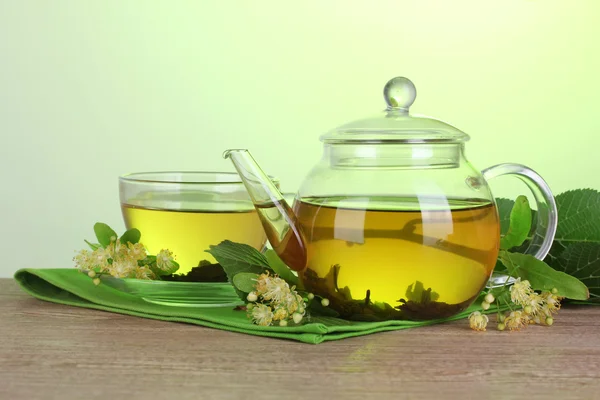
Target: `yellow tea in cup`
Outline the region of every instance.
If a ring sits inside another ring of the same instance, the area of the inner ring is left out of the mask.
[[[212,245],[216,245],[225,240],[247,244],[259,250],[265,245],[266,236],[251,200],[237,174],[204,172],[160,172],[128,174],[120,178],[120,195],[122,212],[127,229],[136,228],[142,233],[141,241],[151,254],[155,254],[166,247],[173,252],[180,267],[177,273],[185,274],[202,261],[216,262],[209,253],[205,252]]]

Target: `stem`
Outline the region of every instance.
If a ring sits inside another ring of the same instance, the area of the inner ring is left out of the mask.
[[[505,300],[504,299],[504,303],[507,305],[511,312],[515,312],[514,311],[509,302]]]

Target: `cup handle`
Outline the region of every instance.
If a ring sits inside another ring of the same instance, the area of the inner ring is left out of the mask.
[[[540,260],[544,259],[550,250],[554,239],[557,227],[557,209],[554,197],[549,187],[540,175],[531,169],[523,165],[510,163],[496,165],[483,170],[482,173],[486,181],[504,175],[514,175],[526,184],[533,194],[537,207],[537,222],[533,237],[525,253],[533,256]]]

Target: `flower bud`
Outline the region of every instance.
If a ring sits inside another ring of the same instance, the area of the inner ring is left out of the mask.
[[[93,281],[94,285],[98,286],[101,282],[99,278],[94,278]]]
[[[96,272],[92,270],[90,270],[87,275],[91,278],[97,277],[96,276]]]
[[[504,323],[502,322],[501,322],[497,324],[497,328],[500,332],[501,331],[505,330],[506,327]]]
[[[481,304],[481,308],[484,310],[488,310],[490,307],[490,303],[489,303],[485,301],[484,300]]]
[[[279,323],[280,326],[284,327],[288,325],[288,324],[287,320],[280,320]]]
[[[315,297],[313,293],[308,293],[307,296],[308,300],[311,300],[315,298],[313,297]]]
[[[533,311],[531,306],[529,305],[528,305],[524,307],[523,310],[526,314],[531,314],[532,310]]]
[[[247,301],[251,302],[256,302],[258,299],[258,297],[256,293],[254,292],[250,292],[247,296]]]
[[[326,307],[329,306],[330,302],[329,299],[325,298],[324,297],[321,301],[322,306]]]
[[[303,317],[302,315],[298,313],[294,313],[292,317],[295,324],[299,324],[302,321]]]
[[[545,321],[546,325],[550,326],[553,325],[553,318],[551,317],[547,317]]]
[[[490,293],[489,293],[485,296],[484,301],[491,304],[492,303],[495,301],[495,297]]]
[[[555,295],[558,294],[558,290],[557,288],[553,288],[551,291],[551,293]]]

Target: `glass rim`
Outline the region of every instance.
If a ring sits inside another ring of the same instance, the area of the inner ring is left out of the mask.
[[[119,181],[131,183],[152,183],[168,185],[238,185],[243,183],[237,172],[209,171],[149,171],[145,172],[137,172],[124,174],[119,176]],[[162,175],[166,177],[174,174],[179,175],[179,180],[165,178],[161,179]],[[279,183],[279,179],[274,176],[268,175],[272,182]],[[215,180],[210,181],[200,178],[202,176],[211,177]],[[228,179],[219,180],[220,176],[228,177]],[[185,176],[194,177],[199,177],[186,179]]]

